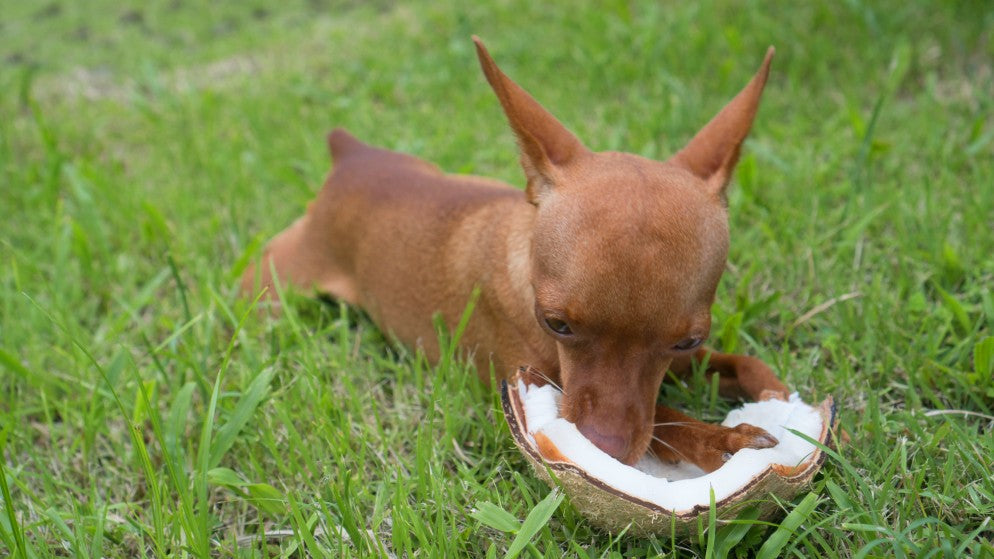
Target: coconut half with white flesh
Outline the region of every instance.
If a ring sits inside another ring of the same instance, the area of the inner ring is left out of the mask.
[[[581,434],[575,425],[559,416],[559,391],[544,381],[540,372],[523,367],[516,375],[502,384],[503,409],[515,443],[532,464],[539,477],[551,485],[561,485],[576,508],[596,525],[613,532],[624,530],[640,535],[677,533],[692,534],[707,523],[713,489],[717,519],[733,519],[748,507],[757,507],[760,519],[773,518],[779,509],[770,495],[789,501],[809,483],[826,458],[822,449],[794,433],[799,432],[828,447],[832,447],[832,432],[835,422],[835,407],[830,397],[815,408],[804,403],[795,392],[788,401],[774,400],[745,404],[731,411],[722,423],[726,426],[748,423],[764,429],[779,440],[779,444],[770,449],[743,449],[736,453],[719,469],[709,474],[690,463],[667,464],[649,453],[633,466],[626,465],[603,452]]]

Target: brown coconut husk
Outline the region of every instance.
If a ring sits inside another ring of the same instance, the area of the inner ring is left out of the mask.
[[[531,464],[539,478],[551,486],[560,486],[568,496],[573,506],[595,525],[605,530],[616,533],[626,529],[636,535],[692,536],[708,525],[709,505],[699,505],[687,510],[670,510],[627,494],[589,475],[578,465],[567,460],[547,437],[539,433],[533,438],[528,436],[527,421],[518,390],[513,389],[521,380],[530,385],[543,385],[541,372],[529,367],[523,367],[510,379],[502,382],[501,395],[504,414],[515,443]],[[719,522],[734,519],[747,508],[755,507],[759,520],[771,520],[782,512],[772,496],[784,501],[790,501],[808,486],[826,458],[824,451],[818,446],[806,461],[796,466],[771,464],[733,494],[715,503],[716,518]],[[833,432],[836,426],[836,409],[832,398],[828,397],[817,407],[823,419],[823,427],[817,441],[828,448],[834,447]]]

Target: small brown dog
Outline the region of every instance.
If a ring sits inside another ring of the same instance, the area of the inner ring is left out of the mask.
[[[603,451],[631,465],[651,447],[662,459],[688,459],[708,471],[716,469],[738,449],[772,447],[777,441],[763,430],[749,425],[729,428],[704,423],[655,403],[666,371],[689,373],[692,359],[707,359],[709,373],[718,373],[721,394],[759,399],[787,397],[787,389],[762,362],[754,358],[713,353],[701,347],[710,330],[710,310],[725,263],[729,240],[724,192],[758,108],[773,52],[772,47],[752,81],[678,153],[664,163],[618,152],[593,153],[527,93],[499,70],[479,39],[474,36],[480,63],[517,137],[528,185],[524,192],[492,179],[444,174],[433,165],[413,157],[368,146],[339,129],[327,137],[335,168],[306,214],[269,242],[259,266],[245,272],[243,290],[261,286],[273,293],[274,273],[282,282],[328,294],[365,309],[378,326],[409,346],[421,347],[430,358],[438,359],[438,345],[431,318],[438,311],[449,325],[455,325],[476,286],[481,296],[460,344],[473,355],[482,377],[488,374],[492,362],[498,375],[508,376],[520,365],[531,365],[551,376],[563,389],[562,414]]]

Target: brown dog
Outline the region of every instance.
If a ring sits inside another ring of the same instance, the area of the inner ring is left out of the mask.
[[[273,287],[275,273],[280,281],[331,295],[366,310],[378,326],[409,346],[421,347],[430,358],[438,359],[438,345],[431,318],[438,311],[451,326],[458,320],[475,286],[482,293],[460,344],[474,355],[481,376],[487,376],[491,362],[502,377],[527,363],[547,373],[563,388],[562,413],[601,449],[626,463],[634,463],[650,447],[665,460],[688,459],[711,472],[740,448],[766,448],[777,443],[766,431],[747,425],[732,429],[703,423],[655,403],[666,370],[688,373],[692,358],[707,359],[709,371],[719,373],[722,394],[758,399],[787,396],[786,388],[763,363],[753,358],[710,353],[700,346],[710,330],[710,309],[725,262],[729,241],[724,190],[755,115],[769,70],[772,48],[752,81],[677,154],[664,163],[618,152],[594,153],[498,68],[479,40],[475,38],[480,63],[517,137],[528,185],[524,192],[492,179],[449,175],[417,158],[368,146],[339,129],[327,138],[335,167],[307,213],[269,243],[258,268],[247,271],[242,288]]]

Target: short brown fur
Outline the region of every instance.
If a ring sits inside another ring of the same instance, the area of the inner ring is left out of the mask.
[[[305,215],[269,242],[259,266],[246,272],[242,286],[247,293],[260,286],[272,296],[275,280],[332,295],[366,310],[377,325],[409,346],[423,348],[429,358],[437,360],[439,351],[431,318],[437,311],[451,326],[458,320],[474,288],[480,288],[478,304],[460,344],[473,354],[481,376],[488,376],[491,363],[500,377],[508,376],[522,364],[547,372],[563,389],[562,411],[594,444],[626,463],[634,463],[649,447],[664,459],[689,459],[711,471],[741,447],[769,447],[777,441],[756,427],[733,430],[700,422],[655,403],[666,370],[688,374],[693,359],[709,358],[708,372],[718,374],[722,394],[758,399],[787,396],[787,389],[764,364],[754,358],[714,353],[695,346],[710,330],[710,310],[729,246],[724,191],[757,111],[773,52],[772,47],[751,82],[677,154],[663,163],[619,152],[594,153],[498,68],[480,41],[474,37],[481,65],[517,137],[527,181],[524,192],[492,179],[444,174],[433,165],[413,157],[368,146],[339,128],[328,136],[334,169]]]

